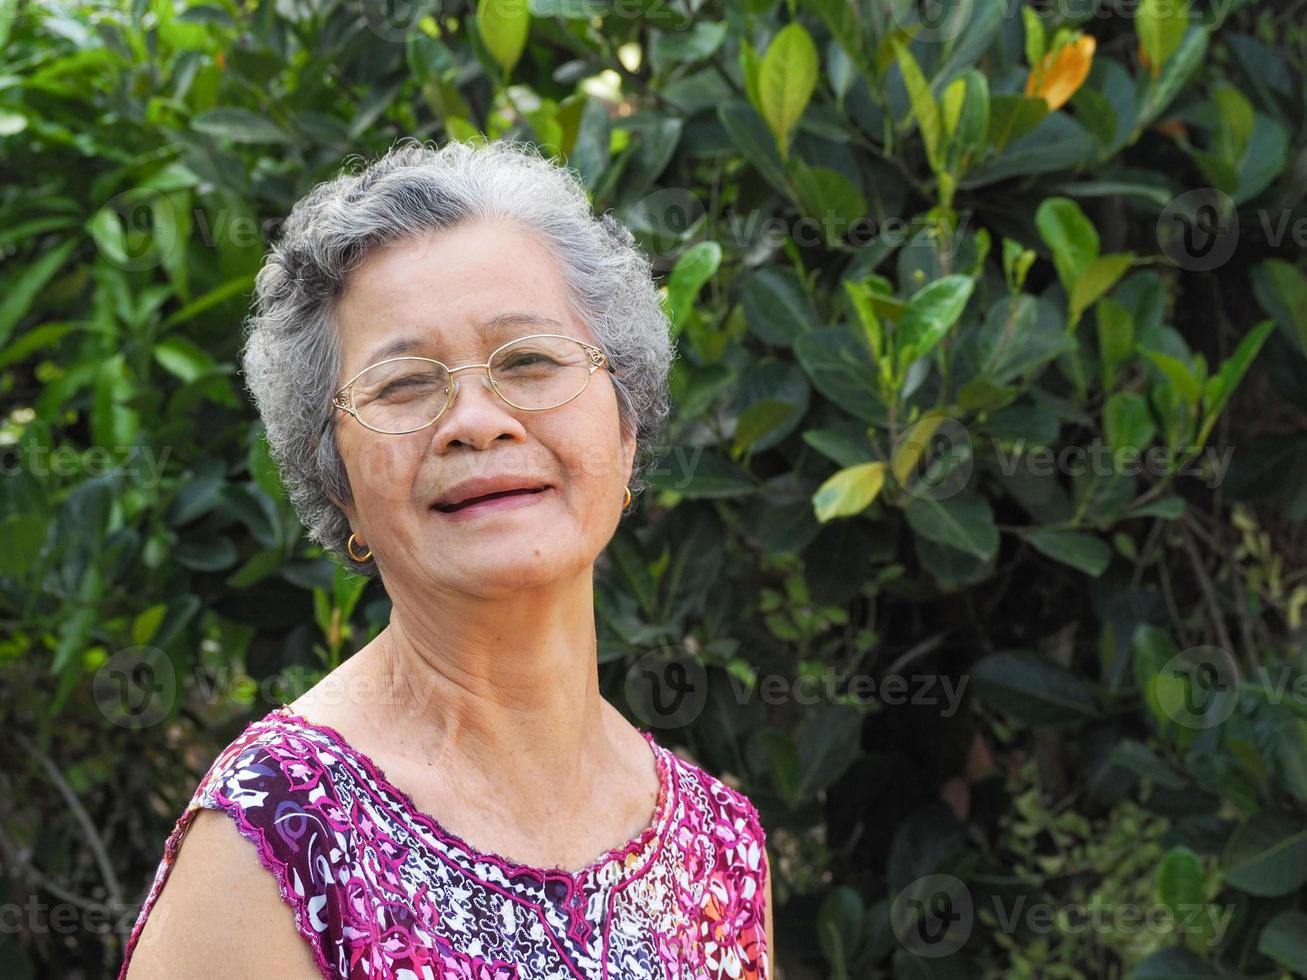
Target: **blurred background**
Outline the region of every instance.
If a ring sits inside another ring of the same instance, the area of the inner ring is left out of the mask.
[[[294,698],[387,623],[388,598],[308,545],[282,489],[236,366],[254,273],[292,203],[315,184],[407,137],[527,139],[580,173],[595,205],[626,222],[654,263],[678,345],[671,423],[653,484],[603,556],[596,598],[603,692],[633,722],[750,795],[761,810],[774,874],[779,978],[1307,977],[1307,426],[1307,3],[1246,0],[789,0],[243,0],[0,0],[0,975],[112,978],[168,833],[214,754],[249,721]]]

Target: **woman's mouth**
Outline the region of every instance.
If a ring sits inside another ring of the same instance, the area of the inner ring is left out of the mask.
[[[503,491],[470,498],[457,504],[449,505],[436,505],[431,509],[446,518],[461,518],[530,506],[539,502],[541,498],[550,492],[551,488],[546,486],[541,488]]]

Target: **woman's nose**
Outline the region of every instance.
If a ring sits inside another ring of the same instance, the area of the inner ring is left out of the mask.
[[[451,394],[450,407],[454,404],[458,397],[462,380],[458,378],[452,379],[453,391]],[[496,397],[489,378],[483,374],[477,376],[477,381],[484,387],[490,390],[492,397]]]
[[[454,379],[450,400],[434,438],[437,451],[444,453],[455,445],[469,445],[483,450],[504,436],[520,440],[524,435],[522,424],[515,416],[511,407],[495,393],[488,377],[483,372],[479,377],[480,384],[490,390],[480,398],[485,400],[478,406],[475,397],[472,403],[459,405],[458,400],[463,379]]]

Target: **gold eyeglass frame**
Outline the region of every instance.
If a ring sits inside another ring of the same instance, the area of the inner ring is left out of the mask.
[[[580,396],[586,390],[595,371],[602,367],[613,373],[614,368],[604,352],[596,346],[567,335],[552,333],[538,333],[515,338],[493,350],[485,363],[467,364],[452,368],[437,359],[408,355],[388,358],[369,365],[355,374],[337,391],[333,399],[332,408],[344,411],[369,430],[385,435],[404,435],[427,428],[439,420],[455,401],[459,388],[454,375],[460,371],[479,368],[484,369],[492,391],[504,402],[514,409],[525,411],[549,411],[560,407]],[[400,432],[393,432],[372,427],[359,416],[353,399],[353,384],[365,373],[379,366],[397,361],[420,361],[436,364],[445,369],[451,379],[449,394],[443,407],[432,419],[418,427]],[[515,404],[504,395],[490,371],[490,364],[501,351],[523,341],[543,337],[567,339],[581,346],[590,358],[585,384],[572,396],[556,405],[545,408],[530,408]]]

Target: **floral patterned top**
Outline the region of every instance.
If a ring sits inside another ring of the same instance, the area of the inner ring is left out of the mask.
[[[202,807],[225,811],[257,850],[262,865],[273,874],[323,977],[410,980],[704,980],[767,980],[770,976],[765,931],[765,832],[749,798],[661,746],[644,730],[659,772],[660,790],[652,822],[640,835],[576,872],[528,867],[476,849],[425,814],[368,759],[329,727],[314,725],[284,707],[249,725],[215,760],[166,842],[164,854],[129,940],[119,980],[124,980],[133,950],[172,866],[189,822]]]

